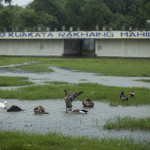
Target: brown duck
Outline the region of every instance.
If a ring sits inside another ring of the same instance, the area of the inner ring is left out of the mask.
[[[66,112],[69,112],[67,111],[68,109],[72,110],[72,102],[75,98],[83,93],[83,91],[82,91],[75,93],[68,94],[66,89],[62,91],[65,92],[65,97],[64,97],[66,104]]]
[[[50,113],[46,112],[45,111],[44,107],[43,107],[39,105],[40,106],[36,106],[34,109],[35,114],[48,114]]]
[[[86,107],[93,107],[94,106],[94,102],[90,99],[84,99],[86,100],[82,101],[83,106]]]

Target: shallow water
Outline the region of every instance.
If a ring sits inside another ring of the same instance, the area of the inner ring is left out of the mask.
[[[150,77],[124,77],[106,76],[98,76],[97,74],[93,73],[80,72],[68,70],[63,69],[54,67],[52,67],[48,68],[54,70],[54,72],[48,73],[36,73],[22,72],[18,70],[18,73],[17,70],[14,72],[6,70],[5,71],[0,69],[0,76],[20,76],[29,77],[29,80],[37,84],[43,84],[44,82],[51,81],[63,81],[71,83],[88,83],[86,82],[94,83],[98,83],[102,85],[112,86],[121,87],[141,87],[150,88],[150,83],[146,82],[136,81],[134,80],[145,79],[150,79]],[[7,88],[5,87],[0,87],[3,88]]]
[[[118,116],[122,117],[127,116],[140,118],[143,117],[149,117],[150,111],[150,106],[141,106],[135,107],[131,106],[127,107],[120,106],[114,107],[110,107],[108,103],[95,102],[95,108],[85,109],[89,112],[86,114],[78,114],[70,112],[68,113],[65,112],[65,104],[64,100],[49,100],[27,101],[22,101],[11,99],[13,100],[8,100],[9,106],[14,105],[21,107],[25,111],[19,112],[7,112],[6,109],[0,109],[0,130],[17,130],[29,132],[43,133],[54,132],[61,133],[65,135],[78,136],[83,136],[103,138],[106,137],[119,138],[132,138],[136,141],[140,141],[142,142],[146,141],[150,141],[150,132],[140,131],[134,131],[124,130],[120,131],[112,130],[103,130],[103,126],[106,120]],[[34,115],[33,108],[38,105],[42,105],[50,114],[38,115]],[[80,101],[73,101],[73,109],[83,109],[82,102]]]

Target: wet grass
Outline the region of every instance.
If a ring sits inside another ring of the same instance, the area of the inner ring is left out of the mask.
[[[115,117],[117,118],[107,120],[104,126],[104,129],[113,129],[120,130],[124,129],[133,130],[146,130],[150,131],[150,117],[148,118],[142,118],[128,117],[130,116],[124,117],[122,118],[118,116],[119,117]]]
[[[31,62],[32,59],[29,57],[0,57],[0,66],[14,64],[21,64],[25,62]]]
[[[47,82],[43,82],[47,84],[58,85],[73,85],[71,83],[65,82],[61,81],[63,82],[59,81],[45,81]]]
[[[69,93],[81,91],[85,92],[76,99],[78,100],[84,100],[85,98],[89,98],[95,101],[98,101],[107,102],[112,106],[122,105],[125,106],[129,106],[134,105],[132,106],[145,105],[150,104],[150,89],[144,88],[123,88],[119,87],[105,86],[97,84],[91,83],[69,84],[62,82],[57,82],[54,84],[49,83],[45,85],[44,85],[25,87],[19,88],[15,90],[0,90],[0,98],[9,99],[29,100],[35,100],[54,99],[62,99],[64,98],[64,94],[62,91],[65,89],[67,89]],[[129,100],[124,102],[120,100],[120,94],[123,90],[125,93],[127,97],[131,89],[135,91],[135,97],[131,98],[129,96]]]
[[[141,80],[136,80],[136,81],[149,82],[150,82],[150,79],[139,79]]]
[[[103,139],[99,140],[95,138],[90,139],[86,137],[79,137],[75,138],[67,136],[58,135],[54,133],[49,133],[44,135],[38,134],[27,134],[27,133],[4,131],[5,132],[0,132],[0,149],[3,150],[50,150],[98,150],[102,149],[103,150],[134,150],[148,150],[149,148],[148,144],[136,143],[131,139],[119,139],[121,140],[115,139]]]
[[[0,86],[19,86],[30,85],[34,83],[28,80],[30,79],[27,77],[14,77],[4,76],[0,76]]]
[[[35,64],[24,65],[19,67],[10,67],[13,69],[21,69],[27,71],[41,73],[49,72],[53,72],[53,70],[48,68],[51,66],[48,64],[35,63]]]
[[[49,70],[48,67],[52,66],[64,68],[69,69],[78,70],[86,72],[100,73],[98,74],[102,75],[121,76],[146,76],[150,77],[150,60],[148,59],[116,59],[98,58],[78,59],[72,58],[74,59],[67,58],[69,59],[61,58],[48,58],[30,57],[1,57],[0,61],[0,65],[17,64],[19,64],[25,62],[36,62],[38,63],[26,65],[14,68],[21,69],[30,71],[41,72],[48,72],[53,70]]]

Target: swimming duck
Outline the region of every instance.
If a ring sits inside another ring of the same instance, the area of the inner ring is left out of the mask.
[[[7,109],[7,112],[16,112],[23,111],[21,108],[15,105],[12,105],[11,107]]]
[[[129,94],[130,97],[134,97],[135,95],[135,94],[133,90],[131,90]]]
[[[50,113],[46,112],[45,111],[44,107],[43,107],[39,105],[40,106],[36,106],[34,109],[35,114],[48,114]]]
[[[0,101],[0,108],[6,109],[8,105],[8,102],[6,101],[5,100],[2,104]]]
[[[123,101],[126,101],[124,100],[128,101],[128,99],[125,95],[123,90],[120,95],[120,99]]]
[[[90,99],[84,99],[86,100],[82,101],[83,106],[86,107],[93,107],[94,106],[94,102]]]
[[[83,109],[82,110],[76,109],[77,110],[73,110],[72,112],[82,114],[87,114],[88,111]]]
[[[68,94],[66,89],[62,91],[65,92],[65,97],[64,97],[66,104],[66,112],[69,112],[67,111],[68,109],[72,110],[72,102],[75,98],[83,93],[83,91],[82,91],[75,93]]]

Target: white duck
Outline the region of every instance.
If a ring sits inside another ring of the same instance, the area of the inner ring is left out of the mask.
[[[5,100],[2,104],[0,101],[0,108],[6,109],[8,105],[8,102],[6,101]]]

